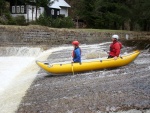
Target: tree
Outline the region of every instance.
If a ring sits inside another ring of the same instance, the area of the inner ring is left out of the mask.
[[[138,22],[138,23],[141,28],[141,30],[148,31],[150,31],[150,4],[149,0],[140,0],[139,3],[140,9],[141,9],[139,14],[139,18],[137,22]]]
[[[91,27],[94,28],[95,24],[94,20],[95,22],[95,13],[93,12],[94,10],[94,6],[95,8],[94,4],[96,0],[81,0],[81,4],[79,9],[81,10],[78,10],[77,14],[79,17],[80,18],[84,20],[86,22],[87,26],[87,27]]]
[[[86,21],[88,27],[96,28],[115,29],[127,29],[127,27],[131,29],[129,30],[142,30],[146,31],[150,30],[150,1],[148,0],[92,0],[94,1],[88,0],[65,0],[72,6],[70,10],[71,10],[71,14],[72,18],[76,18],[76,16],[79,16],[79,18],[84,20],[85,21]]]
[[[5,8],[6,1],[4,0],[0,0],[0,17],[3,13]]]
[[[53,3],[51,0],[36,0],[36,21],[37,19],[37,9],[40,7],[44,7],[45,11],[47,9],[45,8],[49,7],[47,6]]]

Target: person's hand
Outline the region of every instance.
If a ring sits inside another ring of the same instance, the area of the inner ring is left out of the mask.
[[[119,58],[116,56],[115,55],[114,60],[117,60]]]

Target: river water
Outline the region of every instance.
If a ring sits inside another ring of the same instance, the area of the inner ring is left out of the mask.
[[[107,83],[105,82],[111,80],[110,76],[119,77],[113,81],[119,84],[118,80],[122,81],[119,75],[123,78],[127,75],[132,75],[129,78],[136,73],[139,78],[143,73],[143,79],[145,77],[149,78],[150,62],[149,58],[150,54],[148,51],[144,51],[133,63],[128,66],[122,67],[115,70],[108,70],[96,71],[72,75],[73,74],[68,74],[68,76],[52,77],[45,77],[50,75],[39,68],[35,63],[36,60],[45,61],[52,63],[57,62],[72,61],[71,54],[73,47],[65,45],[60,47],[52,48],[44,51],[44,50],[40,48],[30,47],[1,47],[0,50],[0,87],[0,112],[5,113],[13,113],[18,109],[17,113],[23,113],[30,112],[28,113],[37,112],[47,112],[50,110],[53,112],[69,112],[71,113],[76,112],[80,113],[85,111],[89,112],[87,109],[90,109],[94,113],[98,113],[99,109],[104,109],[99,106],[99,105],[106,108],[104,111],[108,109],[112,109],[111,102],[107,104],[107,99],[102,101],[105,103],[96,102],[100,97],[94,96],[97,97],[96,101],[91,92],[94,92],[94,95],[101,94],[105,99],[105,96],[99,92],[104,90],[107,96],[112,90],[116,90],[116,92],[124,92],[124,90],[118,90],[116,85],[115,87],[110,89],[111,84],[114,85],[113,82]],[[82,59],[102,58],[107,57],[107,53],[107,52],[110,42],[92,45],[81,45],[82,51]],[[127,47],[122,49],[122,54],[125,54],[133,50]],[[143,90],[148,93],[146,96],[149,95],[149,86],[144,86],[148,89]],[[144,99],[146,108],[150,101],[145,101]],[[116,102],[114,106],[113,104],[113,109],[117,109],[117,105]],[[67,103],[67,108],[61,103]],[[102,79],[103,78],[107,79],[104,83]],[[44,107],[50,105],[47,104],[50,103],[51,107]],[[146,84],[149,84],[149,81],[146,81]],[[95,106],[94,108],[90,108],[91,106]],[[99,84],[101,86],[98,89]],[[88,108],[86,109],[84,108],[85,106]],[[127,97],[128,95],[123,94]],[[82,102],[83,106],[80,105]],[[124,104],[123,102],[119,105]],[[43,107],[40,105],[45,105]],[[87,103],[84,103],[85,100]],[[138,68],[138,70],[135,69]],[[43,92],[43,94],[40,93]],[[100,107],[96,108],[98,106]],[[75,108],[78,107],[78,109]]]
[[[3,113],[12,113],[17,110],[17,108],[19,105],[23,96],[25,95],[25,91],[28,89],[35,78],[37,74],[40,69],[36,64],[35,61],[39,59],[45,61],[50,54],[55,51],[63,49],[62,46],[60,49],[60,47],[44,51],[40,48],[24,47],[1,47],[0,50],[0,82],[0,112]]]

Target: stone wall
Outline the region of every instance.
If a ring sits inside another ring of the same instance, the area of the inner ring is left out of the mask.
[[[125,40],[126,37],[128,40],[137,39],[143,40],[146,39],[150,39],[150,33],[142,32],[136,32],[122,31],[118,31],[112,30],[106,31],[91,29],[59,29],[51,28],[40,26],[0,26],[0,46],[19,45],[49,45],[51,46],[56,45],[69,44],[74,40],[78,40],[81,42],[79,43],[89,44],[98,43],[107,41],[111,41],[110,38],[112,35],[113,34],[117,34],[119,35],[121,40]]]

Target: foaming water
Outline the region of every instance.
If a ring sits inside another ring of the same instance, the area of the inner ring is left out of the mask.
[[[5,57],[3,56],[5,55],[1,55],[0,60],[0,83],[0,112],[3,113],[12,113],[16,111],[22,98],[25,94],[27,89],[28,89],[35,78],[37,74],[40,69],[36,64],[35,61],[37,60],[41,60],[45,61],[49,55],[53,52],[64,49],[63,47],[60,47],[56,48],[50,49],[46,51],[43,51],[39,48],[23,48],[25,49],[24,51],[22,47],[20,51],[19,48],[15,48],[18,49],[14,51],[7,49],[9,48],[6,48],[7,52],[6,51],[3,53],[7,53]],[[21,50],[21,55],[20,53]],[[15,52],[15,56],[14,54]],[[16,52],[17,51],[19,52]],[[8,56],[9,55],[11,56]],[[26,56],[23,56],[24,55]]]
[[[32,56],[30,57],[36,56],[40,54],[42,50],[41,48],[36,48],[22,47],[0,47],[0,56]]]
[[[32,57],[0,57],[0,65],[1,63],[0,70],[1,70],[0,73],[0,80],[1,80],[0,84],[1,88],[0,86],[0,92],[4,91],[5,89],[15,77],[21,70],[19,69],[22,69],[26,67],[30,62],[34,60],[34,58]]]

